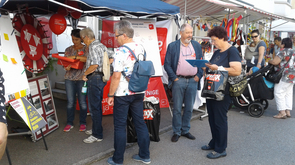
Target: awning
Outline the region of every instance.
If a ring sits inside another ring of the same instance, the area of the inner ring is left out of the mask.
[[[277,20],[272,22],[272,27],[271,31],[275,31],[288,32],[295,32],[295,23],[291,22],[288,22],[284,20]]]
[[[206,16],[220,17],[222,21],[222,16],[223,18],[225,14],[228,14],[228,10],[226,11],[225,9],[229,9],[234,10],[235,13],[236,11],[236,16],[239,16],[241,14],[245,16],[245,10],[247,13],[248,18],[249,16],[249,21],[257,21],[266,18],[271,19],[269,18],[278,19],[284,19],[290,21],[295,21],[294,19],[289,18],[270,13],[245,4],[239,3],[234,3],[235,1],[226,2],[219,0],[163,0],[164,2],[180,7],[180,14],[185,15],[186,15],[191,18],[193,17]]]
[[[241,10],[241,6],[230,3],[228,3],[218,0],[163,0],[164,2],[180,7],[180,14],[182,15],[186,15],[190,17],[194,17],[210,15],[214,15],[223,11],[228,8],[235,10]]]
[[[103,16],[128,16],[128,15],[140,17],[140,16],[151,15],[157,16],[166,15],[174,15],[179,13],[179,7],[168,4],[163,2],[159,0],[111,0],[108,1],[104,0],[72,0],[78,2],[78,4],[81,9],[80,11],[84,14],[89,14]],[[17,12],[17,4],[22,5],[27,3],[29,10],[32,14],[47,14],[56,13],[59,6],[63,5],[64,6],[68,6],[64,2],[66,0],[5,0],[1,0],[0,4],[0,8],[7,10],[11,12]]]

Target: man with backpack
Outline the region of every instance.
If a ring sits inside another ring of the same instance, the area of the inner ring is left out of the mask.
[[[169,78],[169,82],[168,87],[172,88],[173,106],[173,111],[172,126],[174,134],[171,139],[172,142],[177,142],[180,136],[183,136],[194,141],[195,137],[189,133],[191,116],[192,116],[193,106],[195,100],[197,89],[200,90],[200,86],[199,81],[203,75],[203,72],[201,68],[193,67],[185,60],[188,59],[202,59],[202,52],[201,45],[197,42],[192,40],[193,28],[188,24],[183,24],[180,29],[181,39],[173,42],[169,44],[167,50],[164,65],[165,70],[167,73]],[[181,113],[183,104],[184,104],[183,113]]]
[[[143,46],[133,41],[134,30],[131,23],[128,21],[123,20],[115,24],[114,28],[116,40],[121,47],[115,49],[114,61],[113,66],[113,75],[112,75],[110,88],[108,96],[108,103],[110,106],[114,105],[113,109],[114,125],[114,147],[115,151],[112,157],[107,160],[108,164],[114,165],[123,164],[123,161],[126,144],[126,130],[128,111],[130,111],[133,119],[137,134],[139,150],[139,153],[132,157],[135,161],[139,161],[148,164],[151,162],[150,157],[149,147],[150,143],[149,134],[148,130],[143,118],[143,105],[144,95],[145,91],[138,92],[134,92],[129,90],[129,80],[132,74],[133,68],[136,60],[132,54],[133,51],[137,59],[142,60],[143,56],[145,52]],[[128,48],[132,49],[130,52]]]
[[[85,71],[83,76],[83,80],[87,82],[87,92],[89,109],[91,114],[93,124],[92,125],[92,130],[85,131],[86,134],[90,135],[89,137],[83,140],[85,143],[89,143],[98,142],[103,140],[102,116],[102,108],[103,90],[106,84],[103,80],[103,60],[104,52],[108,50],[103,44],[96,40],[93,32],[90,28],[86,28],[82,30],[81,29],[80,34],[81,38],[87,46],[89,51],[89,55],[87,57],[86,66]],[[110,58],[112,58],[112,54],[108,52]]]

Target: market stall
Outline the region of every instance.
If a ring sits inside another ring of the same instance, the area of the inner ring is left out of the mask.
[[[15,44],[19,47],[25,45],[21,42],[23,37],[30,45],[19,52],[13,53],[6,53],[7,59],[9,59],[13,56],[18,56],[19,60],[17,61],[18,65],[22,71],[26,70],[33,73],[33,74],[42,72],[48,62],[50,48],[49,47],[48,36],[45,35],[43,27],[39,25],[39,21],[34,18],[34,15],[51,15],[57,13],[61,14],[66,9],[70,14],[67,15],[71,21],[74,21],[82,16],[96,16],[102,18],[111,16],[130,17],[156,17],[160,16],[171,17],[179,12],[179,8],[157,0],[153,0],[152,4],[150,0],[135,1],[137,0],[128,0],[123,2],[118,0],[108,2],[99,0],[95,1],[87,0],[75,0],[71,1],[63,0],[7,0],[0,2],[0,9],[2,16],[7,15],[8,18],[10,13],[14,14],[15,18],[13,21],[14,30],[10,30],[9,34],[13,35],[16,39]],[[37,110],[42,117],[48,123],[44,130],[46,135],[58,127],[58,122],[50,87],[48,82],[51,81],[46,77],[41,77],[38,79],[31,79],[28,81],[25,74],[21,74],[27,86],[20,88],[17,95],[15,91],[13,91],[14,97],[6,95],[8,101],[12,101],[18,98],[27,96],[28,99],[38,107]],[[149,95],[162,94],[163,84],[158,82],[163,82],[158,78],[163,74],[159,71],[151,80],[150,91],[146,91]],[[147,54],[147,58],[153,61],[156,67],[161,67],[160,57],[159,53],[153,53]],[[5,75],[16,75],[9,69],[3,69]],[[38,140],[40,136],[40,132],[36,132],[33,141]],[[160,100],[165,107],[170,104],[164,98],[164,101]],[[4,34],[8,34],[8,32],[1,34],[3,40],[8,37]],[[39,82],[44,79],[47,83],[47,87],[43,85],[46,83]],[[51,97],[43,97],[45,91]],[[10,86],[7,80],[5,86]],[[39,56],[39,49],[43,50]],[[103,110],[110,110],[108,106]],[[31,94],[32,91],[38,92],[34,94]],[[157,40],[153,44],[157,46]],[[151,44],[147,44],[147,50]],[[33,38],[30,41],[29,36]],[[21,66],[23,62],[25,65]],[[4,64],[0,66],[3,68]],[[158,84],[155,86],[152,84]],[[37,46],[42,46],[42,48]]]

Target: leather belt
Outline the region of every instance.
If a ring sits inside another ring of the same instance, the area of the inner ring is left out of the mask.
[[[194,76],[187,76],[177,75],[178,77],[188,79],[196,77]]]
[[[93,72],[93,73],[86,75],[89,76],[95,75],[99,75],[103,76],[103,72]]]

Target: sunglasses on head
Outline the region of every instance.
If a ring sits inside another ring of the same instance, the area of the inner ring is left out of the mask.
[[[255,36],[250,36],[253,38],[257,38],[258,36],[259,35]]]

